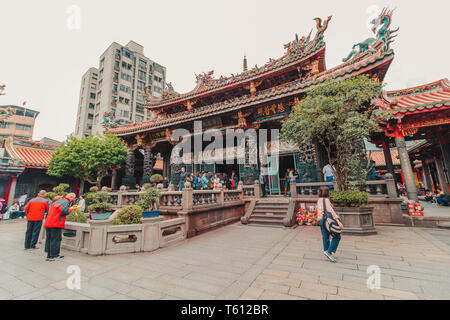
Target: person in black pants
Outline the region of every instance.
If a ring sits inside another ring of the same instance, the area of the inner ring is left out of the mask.
[[[46,235],[45,250],[47,253],[47,261],[53,261],[62,259],[65,257],[60,255],[60,247],[62,236],[62,230],[65,226],[66,216],[70,214],[71,209],[70,208],[71,203],[77,196],[73,193],[69,193],[69,194],[55,201],[52,205],[50,209],[44,225],[46,229]]]
[[[36,245],[39,236],[43,218],[45,213],[49,212],[48,202],[45,198],[46,192],[45,190],[41,190],[36,198],[32,199],[27,205],[24,211],[27,215],[27,219],[28,221],[27,225],[27,229],[25,237],[25,249],[38,249]]]

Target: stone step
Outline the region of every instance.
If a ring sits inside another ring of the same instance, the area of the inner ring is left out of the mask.
[[[265,218],[273,220],[281,220],[287,216],[285,215],[272,215],[260,214],[256,214],[252,213],[250,217],[250,219],[256,219]]]
[[[253,211],[254,212],[268,213],[281,214],[286,214],[287,212],[287,208],[265,208],[255,207]]]
[[[439,221],[441,222],[438,222],[437,227],[440,228],[450,229],[450,222],[443,221]]]
[[[268,218],[253,218],[251,216],[248,222],[250,223],[257,224],[271,224],[276,225],[283,226],[282,221],[283,220],[276,220]]]

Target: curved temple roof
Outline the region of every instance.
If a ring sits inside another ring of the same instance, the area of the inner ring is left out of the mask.
[[[15,160],[23,161],[25,167],[30,168],[47,169],[50,161],[55,151],[58,146],[37,142],[24,140],[11,137],[5,140],[4,146],[11,158]]]
[[[399,90],[385,91],[381,97],[373,102],[384,108],[390,108],[394,113],[394,117],[401,117],[404,115],[450,108],[450,83],[448,79],[442,79],[431,83],[409,88]]]

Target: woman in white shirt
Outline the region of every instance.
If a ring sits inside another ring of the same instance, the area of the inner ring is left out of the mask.
[[[335,212],[329,199],[329,195],[330,191],[328,187],[319,187],[318,194],[319,198],[317,202],[318,214],[318,219],[321,230],[323,242],[324,254],[331,262],[336,262],[336,259],[333,255],[336,251],[341,238],[338,234],[335,238],[333,236],[330,244],[330,234],[324,226],[322,219],[324,211],[324,199],[325,201],[325,207],[326,211],[330,212],[342,230],[343,226],[338,216]]]

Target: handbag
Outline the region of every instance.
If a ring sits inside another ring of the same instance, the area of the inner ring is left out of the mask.
[[[323,198],[323,206],[324,210],[322,220],[323,226],[332,237],[335,238],[339,236],[341,234],[342,230],[333,216],[331,212],[327,211],[326,208],[325,198]]]

